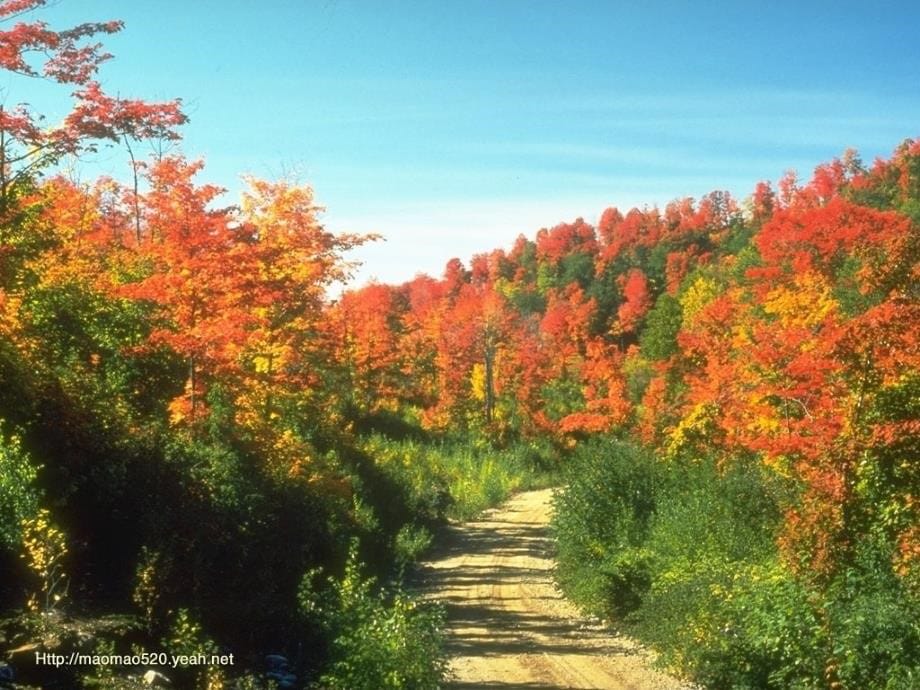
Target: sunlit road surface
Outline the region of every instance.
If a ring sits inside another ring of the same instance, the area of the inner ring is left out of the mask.
[[[530,688],[545,690],[580,689],[641,689],[672,690],[692,688],[652,668],[650,654],[637,643],[581,616],[553,585],[549,524],[552,490],[520,493],[500,508],[485,513],[479,520],[451,527],[442,547],[432,560],[423,565],[422,580],[427,595],[445,603],[448,612],[451,677],[447,687],[458,690]]]

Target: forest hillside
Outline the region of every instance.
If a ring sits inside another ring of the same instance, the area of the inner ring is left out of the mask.
[[[28,104],[0,107],[0,656],[0,687],[141,687],[143,674],[159,669],[176,688],[429,688],[444,679],[443,610],[405,592],[404,577],[447,519],[469,518],[520,489],[560,484],[554,524],[560,585],[581,607],[628,628],[659,651],[664,665],[709,687],[910,688],[920,683],[920,352],[918,346],[920,255],[920,144],[907,139],[887,159],[866,163],[849,151],[800,180],[792,173],[737,200],[724,190],[655,207],[604,210],[595,226],[580,218],[520,236],[514,245],[447,262],[443,275],[349,289],[332,300],[330,287],[350,276],[348,251],[376,237],[327,231],[309,186],[251,178],[238,201],[208,183],[205,165],[171,150],[186,120],[181,102],[133,100],[107,93],[96,77],[109,57],[97,40],[122,29],[117,21],[55,30],[22,14],[43,4],[37,0],[0,1],[0,68],[46,81],[70,110],[54,127]],[[82,181],[61,164],[106,145],[124,156],[126,178]],[[126,665],[38,663],[37,652],[130,656]],[[223,662],[171,665],[163,660],[200,655]],[[139,157],[140,143],[159,142],[157,154]]]

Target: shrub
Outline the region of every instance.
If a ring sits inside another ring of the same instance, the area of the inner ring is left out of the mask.
[[[402,569],[418,560],[421,556],[430,546],[434,536],[426,527],[408,523],[398,531],[394,539],[393,551],[398,566]]]
[[[38,587],[29,600],[29,608],[34,611],[49,611],[60,603],[67,595],[68,581],[62,562],[68,554],[67,537],[52,521],[49,511],[41,508],[34,517],[24,519],[22,523],[22,535],[23,557],[37,581]]]
[[[799,578],[781,562],[773,537],[792,494],[789,487],[759,464],[736,458],[721,468],[713,460],[687,460],[682,464],[655,464],[639,450],[612,440],[587,444],[577,451],[565,488],[557,495],[555,525],[559,553],[558,580],[574,599],[592,612],[617,615],[644,641],[656,647],[665,663],[678,668],[707,688],[809,688],[836,687],[896,690],[918,687],[920,669],[920,602],[893,568],[896,544],[880,530],[873,536],[854,537],[849,563],[827,580]]]
[[[656,623],[656,635],[667,660],[681,667],[706,688],[819,688],[826,669],[826,639],[822,631],[821,620],[810,593],[775,561],[759,565],[736,564],[720,571],[698,572],[682,581],[668,583],[644,612],[649,618],[674,605],[680,614]]]
[[[733,625],[731,618],[716,605],[723,599],[736,595],[739,579],[746,570],[768,561],[774,552],[773,534],[780,516],[772,485],[757,465],[738,462],[721,471],[712,460],[697,460],[684,465],[670,465],[657,487],[656,512],[651,522],[645,547],[651,555],[651,584],[636,615],[640,635],[657,646],[668,661],[698,672],[705,663],[695,656],[708,654],[707,640],[723,640]]]
[[[22,526],[25,521],[33,518],[37,515],[39,507],[39,492],[36,486],[38,467],[30,458],[22,447],[20,437],[14,434],[7,435],[4,431],[2,418],[0,420],[0,546],[11,551],[17,550],[22,538]]]
[[[812,688],[838,684],[842,687],[887,690],[904,690],[915,687],[920,676],[920,613],[916,602],[904,597],[895,578],[884,576],[885,569],[851,570],[823,591],[799,581],[777,561],[736,569],[726,585],[711,585],[708,598],[700,598],[695,611],[679,626],[675,626],[669,658],[679,663],[707,688]]]
[[[318,571],[311,571],[304,577],[299,594],[300,610],[322,623],[332,641],[330,663],[319,681],[320,687],[338,690],[365,690],[400,689],[425,690],[439,688],[447,670],[442,631],[444,620],[443,609],[431,603],[422,603],[399,591],[388,599],[383,592],[375,591],[374,580],[361,575],[357,552],[357,543],[353,541],[342,580],[330,580],[330,590],[324,595],[315,591],[313,581]]]
[[[207,658],[218,652],[218,645],[207,636],[201,623],[186,609],[182,608],[177,612],[167,635],[161,642],[163,648],[172,656],[196,657],[202,655]],[[172,672],[180,685],[190,686],[194,679],[195,686],[210,689],[220,683],[221,669],[207,665],[192,664],[188,666],[178,665]]]
[[[893,546],[882,539],[867,538],[857,546],[852,565],[838,575],[828,589],[825,606],[828,632],[832,646],[831,655],[837,677],[846,687],[875,688],[890,690],[920,687],[920,600],[909,591],[904,581],[893,572],[891,565]]]
[[[650,458],[636,447],[614,440],[597,440],[579,446],[570,462],[565,488],[556,495],[553,525],[557,546],[557,579],[574,600],[591,612],[599,614],[627,613],[639,604],[642,591],[648,586],[648,555],[641,547],[646,537],[654,506],[656,472]]]

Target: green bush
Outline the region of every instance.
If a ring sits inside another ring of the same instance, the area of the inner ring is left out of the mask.
[[[0,418],[0,547],[18,552],[22,534],[22,525],[24,521],[37,515],[39,507],[39,492],[36,485],[38,467],[24,450],[18,435],[5,433],[3,420]]]
[[[431,545],[433,538],[431,531],[423,526],[408,523],[399,530],[394,538],[393,552],[398,566],[402,569],[418,560],[421,556]]]
[[[322,595],[314,589],[315,570],[304,577],[299,594],[300,609],[310,617],[319,621],[331,640],[329,666],[319,680],[319,687],[337,690],[425,690],[439,688],[448,668],[443,643],[444,614],[442,608],[430,603],[422,603],[399,591],[388,599],[384,593],[375,591],[374,580],[361,574],[357,553],[357,543],[353,542],[341,581],[331,580],[329,591]]]
[[[679,623],[673,621],[668,660],[678,663],[707,688],[817,688],[838,682],[842,687],[872,690],[906,690],[917,686],[920,675],[920,615],[917,604],[906,596],[894,576],[884,574],[886,569],[852,570],[843,574],[824,590],[801,583],[776,561],[761,565],[747,566],[733,572],[726,585],[710,584],[708,595],[698,598],[692,614]],[[681,590],[671,587],[673,597],[667,602],[673,605]]]
[[[874,688],[894,690],[920,687],[920,600],[908,590],[903,581],[892,571],[891,562],[894,546],[882,539],[868,538],[857,547],[852,566],[840,573],[829,586],[825,606],[828,632],[832,646],[831,652],[836,674],[846,687]]]
[[[713,658],[725,660],[727,669],[713,669],[712,647],[733,649],[740,624],[726,612],[725,605],[737,596],[744,574],[773,559],[775,530],[781,515],[775,496],[776,489],[757,465],[738,462],[720,470],[711,460],[696,460],[686,464],[668,466],[665,479],[657,486],[656,512],[650,526],[645,546],[651,555],[651,585],[636,614],[637,630],[643,639],[652,643],[662,652],[665,660],[706,679],[714,687],[748,687],[742,677],[757,676],[759,667],[752,658],[735,658],[727,651]],[[722,670],[734,675],[726,685],[722,681]]]
[[[664,663],[677,668],[707,688],[855,688],[901,690],[920,686],[920,603],[891,567],[896,546],[881,537],[854,539],[850,565],[824,582],[798,579],[781,561],[774,541],[784,506],[791,500],[789,487],[755,462],[736,460],[721,467],[711,460],[691,460],[681,464],[656,463],[632,446],[610,440],[589,442],[577,451],[564,490],[557,494],[555,524],[559,560],[557,576],[562,586],[577,602],[592,612],[616,616],[644,641],[657,648]]]
[[[656,470],[650,457],[632,445],[613,440],[596,440],[579,446],[569,464],[565,488],[556,495],[553,528],[557,545],[557,580],[575,601],[591,612],[605,615],[626,613],[638,606],[642,592],[649,584],[648,555],[641,547],[645,540],[655,505]]]
[[[820,688],[826,665],[826,642],[819,617],[808,591],[775,562],[761,565],[738,564],[718,570],[699,571],[682,578],[657,582],[643,613],[649,621],[658,616],[653,625],[645,626],[646,640],[654,638],[667,661],[689,673],[706,688]],[[672,611],[670,616],[660,614]]]

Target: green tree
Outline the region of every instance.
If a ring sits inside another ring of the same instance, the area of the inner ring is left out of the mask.
[[[640,336],[640,347],[644,356],[653,360],[663,360],[667,359],[676,353],[678,348],[676,337],[681,325],[682,313],[681,306],[677,299],[667,294],[663,294],[658,299],[646,318],[645,327]]]

